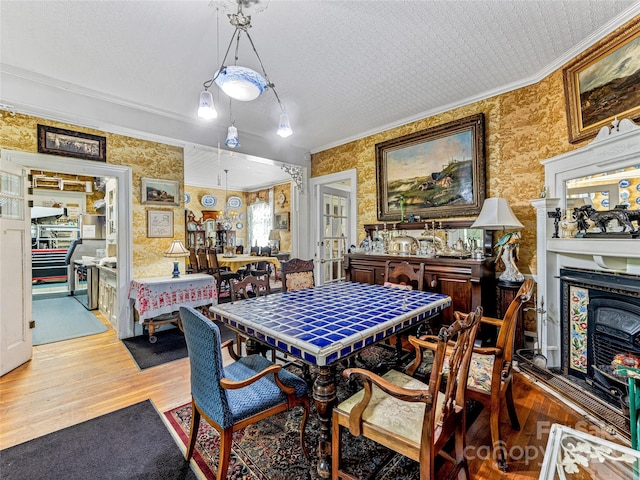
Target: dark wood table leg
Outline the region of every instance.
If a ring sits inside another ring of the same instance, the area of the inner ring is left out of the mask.
[[[330,456],[331,448],[331,422],[332,408],[337,399],[336,394],[336,388],[333,370],[330,366],[320,367],[319,373],[315,380],[313,387],[313,397],[319,420],[319,434],[318,455],[319,459],[317,469],[319,475],[323,478],[330,478],[331,474],[331,460]]]

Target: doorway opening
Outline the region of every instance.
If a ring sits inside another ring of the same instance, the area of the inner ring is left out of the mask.
[[[113,291],[117,300],[114,306],[113,319],[109,319],[115,329],[119,339],[126,338],[133,335],[133,326],[130,322],[126,321],[130,316],[127,294],[132,275],[131,191],[132,185],[132,173],[130,167],[106,164],[90,161],[32,153],[12,151],[3,151],[2,156],[7,158],[11,163],[27,168],[32,171],[43,171],[97,178],[112,178],[117,184],[117,188],[113,193],[115,213],[117,219],[118,227],[113,238],[117,247],[116,251],[107,249],[106,254],[113,253],[114,262],[117,267],[117,273],[114,279]],[[32,291],[24,292],[28,299],[32,297]],[[25,262],[25,269],[31,268],[31,262]],[[32,272],[23,272],[27,276],[31,276]]]

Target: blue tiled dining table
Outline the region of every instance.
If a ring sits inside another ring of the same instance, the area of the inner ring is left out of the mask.
[[[338,282],[302,290],[282,292],[209,307],[213,317],[245,336],[269,345],[309,365],[318,367],[319,372],[313,384],[313,397],[319,420],[318,472],[322,478],[329,478],[331,471],[330,451],[331,412],[336,400],[336,388],[333,371],[335,363],[348,357],[367,347],[392,336],[396,333],[423,322],[439,313],[451,304],[451,298],[445,295],[423,291],[407,290],[354,282]]]

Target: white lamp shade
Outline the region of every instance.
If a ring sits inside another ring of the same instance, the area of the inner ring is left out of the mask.
[[[181,240],[173,240],[168,250],[164,254],[165,257],[176,258],[189,256],[189,251],[185,247]]]
[[[285,138],[293,134],[290,124],[288,115],[285,113],[281,113],[278,127],[277,134],[283,138]]]
[[[278,231],[276,230],[270,230],[269,236],[269,240],[275,241],[279,241],[280,239],[280,235]]]
[[[217,118],[217,112],[214,105],[213,98],[212,94],[209,91],[205,90],[201,92],[200,96],[198,112],[198,117],[208,120]]]
[[[486,230],[500,230],[525,228],[517,218],[505,198],[487,198],[484,202],[480,213],[477,219],[469,228],[482,228]]]
[[[242,101],[250,101],[255,99],[263,93],[267,86],[266,80],[257,72],[249,68],[238,66],[226,66],[216,73],[215,78],[215,82],[222,90],[225,94],[234,99]]]

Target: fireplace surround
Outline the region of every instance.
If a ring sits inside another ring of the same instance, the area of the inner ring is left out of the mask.
[[[562,326],[563,318],[561,270],[585,271],[605,275],[606,283],[615,278],[640,279],[640,239],[625,238],[604,234],[594,238],[553,238],[555,220],[547,214],[559,208],[564,212],[568,207],[567,182],[585,176],[602,174],[640,165],[640,127],[625,119],[613,127],[603,127],[594,141],[582,148],[543,161],[548,196],[531,202],[536,211],[537,243],[537,304],[546,306],[538,311],[537,348],[547,359],[547,366],[554,368],[565,368],[563,361],[563,341]]]

